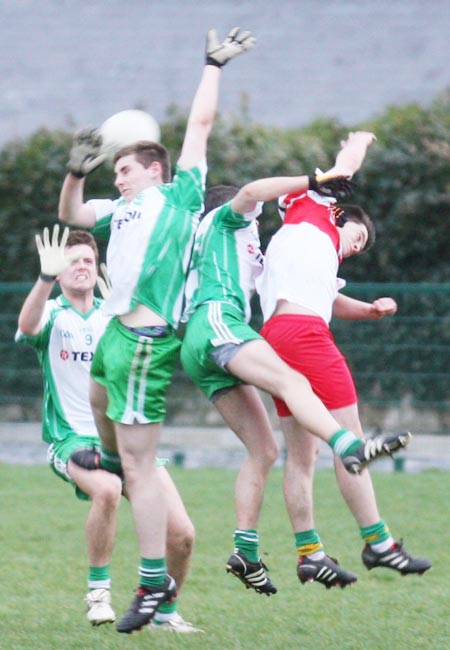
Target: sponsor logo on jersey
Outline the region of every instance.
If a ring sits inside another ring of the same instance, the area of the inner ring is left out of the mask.
[[[60,356],[61,360],[65,361],[70,359],[74,361],[92,362],[94,354],[92,351],[76,351],[74,350],[69,352],[69,351],[63,348],[60,352]]]
[[[119,230],[128,223],[141,219],[143,213],[139,210],[127,210],[119,216],[114,217],[112,224],[113,229]]]

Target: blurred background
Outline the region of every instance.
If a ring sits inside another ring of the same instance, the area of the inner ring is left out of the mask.
[[[379,116],[387,106],[417,102],[428,107],[437,94],[447,87],[450,79],[449,34],[449,3],[445,0],[294,0],[127,0],[39,0],[1,0],[0,142],[27,135],[41,127],[70,129],[87,124],[98,125],[108,116],[127,107],[142,105],[161,122],[171,104],[188,108],[201,70],[206,31],[213,26],[223,38],[234,25],[252,31],[258,40],[257,49],[229,66],[223,76],[220,107],[223,112],[236,112],[244,105],[251,121],[279,127],[299,127],[320,116],[334,117],[348,124]]]
[[[450,110],[449,3],[443,0],[330,0],[320,3],[314,0],[211,0],[185,1],[51,0],[0,0],[0,71],[0,297],[3,305],[0,320],[0,419],[6,431],[10,423],[39,423],[42,381],[33,350],[13,345],[18,311],[39,270],[33,235],[56,220],[57,202],[73,131],[84,125],[98,126],[111,114],[127,108],[141,108],[151,113],[161,124],[163,143],[170,149],[174,162],[180,149],[187,112],[201,72],[206,31],[214,26],[222,40],[234,25],[254,32],[258,46],[225,68],[221,86],[220,111],[209,146],[209,181],[242,184],[257,177],[278,174],[310,173],[315,167],[331,166],[340,141],[351,129],[372,129],[378,137],[359,176],[355,202],[363,204],[377,225],[378,240],[374,249],[360,258],[346,261],[341,270],[349,294],[368,301],[391,294],[399,304],[398,316],[378,323],[332,323],[336,339],[352,366],[359,392],[363,424],[368,431],[406,428],[440,437],[440,448],[449,450],[450,406]],[[221,426],[219,418],[179,369],[169,397],[169,426],[194,429]],[[88,178],[86,196],[114,196],[111,170],[104,166]],[[263,246],[279,225],[275,206],[268,204],[261,223]],[[255,301],[253,325],[260,327],[260,311]],[[270,399],[266,403],[276,426]]]

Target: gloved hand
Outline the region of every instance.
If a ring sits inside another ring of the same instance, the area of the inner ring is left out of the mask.
[[[107,154],[101,153],[102,140],[100,131],[96,129],[86,128],[78,132],[74,135],[72,147],[70,153],[70,157],[67,166],[71,174],[78,178],[82,178],[89,174],[104,162]]]
[[[73,261],[80,258],[79,254],[66,255],[65,248],[69,233],[69,228],[66,227],[63,232],[60,243],[58,243],[59,231],[59,225],[57,224],[53,227],[52,239],[50,243],[49,229],[46,227],[43,231],[43,240],[38,233],[35,237],[37,249],[40,257],[41,272],[40,277],[43,281],[51,282],[55,280],[57,276],[67,269]]]
[[[225,40],[221,43],[219,43],[216,30],[212,29],[208,31],[207,37],[206,54],[206,64],[221,67],[226,64],[229,60],[251,48],[255,44],[256,40],[249,31],[240,32],[238,27],[232,29]]]
[[[321,195],[329,197],[333,197],[339,200],[350,197],[356,184],[355,182],[344,176],[336,176],[324,174],[314,174],[309,176],[309,189],[314,191]]]
[[[112,290],[111,283],[108,274],[106,264],[102,263],[100,266],[101,273],[103,274],[103,279],[100,275],[97,280],[97,285],[99,289],[101,295],[104,300],[106,300],[110,297]]]

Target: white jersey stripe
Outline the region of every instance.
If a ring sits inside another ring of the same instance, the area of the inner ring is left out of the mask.
[[[137,408],[140,413],[144,412],[145,398],[146,397],[147,379],[149,369],[152,357],[152,342],[149,340],[145,340],[143,346],[145,353],[145,360],[141,372],[139,380],[138,401]]]
[[[139,342],[136,347],[128,379],[126,405],[124,415],[122,420],[124,423],[131,424],[136,420],[136,412],[134,408],[134,392],[137,381],[137,370],[142,348],[142,342]]]
[[[221,307],[223,303],[213,302],[208,304],[208,320],[213,330],[216,334],[217,338],[211,340],[211,343],[216,347],[227,343],[242,344],[242,339],[235,337],[225,322],[223,321]]]

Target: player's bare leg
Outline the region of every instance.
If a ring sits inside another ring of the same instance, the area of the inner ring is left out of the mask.
[[[172,577],[167,574],[166,559],[167,507],[165,495],[156,466],[156,453],[159,443],[162,423],[128,425],[116,423],[116,432],[119,452],[121,459],[141,556],[139,572],[140,576],[140,584],[129,608],[116,627],[117,631],[129,633],[140,628],[151,620],[162,603],[171,600],[176,594],[176,584]]]
[[[359,473],[371,462],[381,456],[393,453],[409,443],[412,434],[407,433],[390,436],[379,436],[375,439],[364,442],[351,431],[342,428],[337,421],[328,411],[318,397],[313,393],[309,382],[304,376],[290,368],[275,352],[265,340],[251,340],[240,348],[227,364],[227,368],[231,373],[249,383],[256,386],[285,401],[297,422],[329,444],[342,461],[347,470],[352,473]]]
[[[243,443],[247,452],[247,456],[239,471],[235,487],[235,495],[237,526],[234,534],[235,548],[227,564],[227,571],[237,576],[248,588],[252,588],[257,592],[269,595],[277,591],[270,579],[265,566],[259,556],[259,537],[257,529],[267,475],[278,455],[278,448],[266,410],[257,391],[253,386],[239,385],[222,394],[214,400],[214,404],[228,425]]]
[[[118,476],[103,470],[90,471],[79,467],[69,459],[68,466],[69,474],[79,489],[91,498],[91,504],[86,523],[86,535],[89,565],[90,569],[90,577],[102,575],[103,580],[97,583],[90,584],[90,589],[86,597],[87,609],[87,618],[92,625],[98,625],[115,622],[115,614],[111,606],[111,600],[109,570],[115,540],[118,508],[120,503],[122,484]]]
[[[362,552],[362,559],[364,564],[369,570],[376,567],[384,567],[398,571],[403,575],[413,573],[422,574],[432,567],[428,559],[413,556],[404,547],[402,541],[398,542],[394,539],[387,524],[382,520],[377,505],[375,492],[369,471],[362,472],[358,477],[351,476],[345,469],[339,459],[335,459],[336,478],[341,492],[359,527],[361,537],[365,540],[366,544]],[[331,412],[344,427],[349,427],[361,437],[363,436],[357,403],[344,408],[332,410]]]
[[[309,381],[303,376],[293,370],[281,360],[268,343],[260,339],[250,341],[239,348],[235,354],[227,364],[228,371],[252,385],[260,388],[277,397],[281,398],[287,403],[295,418],[313,433],[325,441],[329,441],[335,432],[341,429],[339,425],[312,391]]]
[[[369,526],[374,523],[380,521],[380,514],[377,505],[375,493],[371,477],[369,471],[363,472],[358,476],[355,476],[346,471],[341,461],[335,457],[335,469],[337,482],[343,497],[354,517],[359,527]],[[359,416],[357,403],[344,408],[331,410],[330,412],[342,426],[351,430],[362,439],[363,433]]]
[[[165,468],[161,467],[159,470],[159,474],[166,497],[168,511],[167,528],[167,561],[169,574],[174,577],[179,591],[184,583],[188,573],[192,556],[195,538],[195,531],[194,526],[189,516],[179,493],[171,477]]]
[[[167,549],[166,553],[168,572],[174,579],[177,585],[177,598],[172,599],[169,603],[162,604],[149,625],[150,631],[168,631],[178,633],[193,633],[204,632],[180,616],[178,609],[180,592],[188,573],[192,556],[195,537],[195,529],[173,480],[165,467],[159,467],[158,472],[166,497],[168,511],[167,528]]]
[[[284,494],[286,506],[294,534],[298,554],[297,571],[298,578],[303,583],[316,581],[328,588],[335,586],[345,587],[356,582],[357,576],[341,567],[336,559],[327,555],[315,527],[314,510],[313,484],[316,462],[319,451],[319,439],[300,426],[293,417],[280,417],[280,423],[285,439],[287,455],[284,474]]]
[[[252,386],[242,385],[233,388],[213,401],[214,405],[220,413],[227,424],[243,443],[247,452],[247,456],[240,468],[235,486],[235,495],[237,522],[237,527],[242,529],[253,528],[257,527],[264,494],[264,488],[269,471],[278,456],[278,448],[266,410],[256,389]]]

